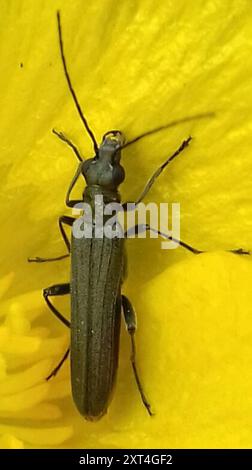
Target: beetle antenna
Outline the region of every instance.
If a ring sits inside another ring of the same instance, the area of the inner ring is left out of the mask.
[[[186,122],[195,120],[202,119],[215,116],[215,112],[209,112],[207,113],[203,113],[196,115],[190,116],[176,120],[172,121],[169,123],[165,125],[155,128],[151,130],[147,131],[140,135],[125,143],[121,148],[123,148],[127,147],[132,144],[147,136],[151,135],[162,130],[178,125],[178,124]]]
[[[78,102],[78,100],[72,85],[69,74],[67,68],[66,63],[63,46],[62,32],[61,25],[60,13],[61,12],[57,11],[57,15],[58,31],[59,37],[60,51],[64,70],[67,82],[75,104],[78,111],[80,117],[93,143],[95,154],[99,153],[98,152],[98,145],[97,143],[94,135],[88,124],[88,123],[84,115]]]

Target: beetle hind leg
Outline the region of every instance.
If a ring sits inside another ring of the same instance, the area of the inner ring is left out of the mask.
[[[66,319],[54,306],[50,301],[49,298],[51,296],[57,296],[66,295],[70,293],[70,283],[66,283],[64,284],[60,284],[54,285],[44,289],[43,291],[43,295],[46,302],[48,306],[54,315],[66,326],[70,328],[71,325],[69,320]],[[64,355],[58,364],[46,378],[47,381],[57,374],[60,369],[66,360],[69,354],[70,349],[68,348]]]
[[[46,302],[48,306],[52,312],[63,324],[69,328],[71,327],[70,321],[65,318],[54,306],[49,299],[49,297],[54,296],[58,296],[65,295],[70,293],[70,283],[66,283],[64,284],[60,284],[54,285],[44,289],[43,291],[43,295]]]
[[[140,395],[143,403],[149,415],[153,417],[153,413],[151,409],[151,406],[146,397],[140,380],[136,364],[136,351],[135,340],[134,336],[136,329],[136,318],[134,310],[128,298],[122,295],[122,304],[127,330],[130,335],[131,341],[131,362],[133,370],[134,375]]]

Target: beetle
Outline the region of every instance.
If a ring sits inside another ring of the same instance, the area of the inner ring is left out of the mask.
[[[29,258],[29,262],[41,262],[61,260],[71,255],[71,283],[57,284],[44,289],[43,294],[49,308],[63,324],[71,329],[71,346],[67,350],[59,363],[47,378],[47,381],[56,374],[68,356],[71,348],[71,382],[73,398],[78,410],[87,420],[94,421],[100,419],[107,411],[115,384],[118,362],[121,316],[122,310],[131,342],[131,362],[138,389],[143,403],[149,415],[153,414],[141,384],[136,364],[136,348],[135,343],[136,319],[134,310],[130,301],[122,292],[122,286],[125,275],[125,239],[128,233],[123,237],[109,238],[105,236],[98,238],[94,236],[95,222],[92,222],[92,238],[76,238],[72,230],[71,243],[64,228],[66,224],[73,228],[76,218],[65,215],[59,218],[59,228],[68,251],[65,255],[52,258]],[[80,202],[89,203],[93,215],[95,208],[95,196],[102,195],[104,207],[111,202],[122,202],[118,189],[126,176],[120,162],[122,150],[141,138],[178,123],[177,121],[144,133],[127,142],[120,130],[112,130],[105,133],[99,146],[79,104],[71,82],[66,63],[63,44],[60,14],[58,10],[57,21],[61,59],[67,83],[82,122],[93,143],[94,157],[84,161],[76,145],[62,133],[54,129],[53,133],[73,150],[79,161],[78,167],[66,195],[66,205],[71,208]],[[139,204],[149,191],[156,179],[172,160],[188,147],[192,137],[188,137],[170,157],[160,166],[149,180],[135,205]],[[64,317],[51,302],[50,297],[61,296],[71,293],[71,322]],[[138,233],[143,230],[155,232],[167,239],[174,240],[180,245],[196,255],[203,252],[183,242],[152,228],[148,225],[134,227]],[[84,177],[86,184],[82,198],[78,200],[71,200],[71,192],[80,175]],[[212,116],[212,112],[179,120],[184,121]],[[231,251],[241,254],[247,253],[240,249]],[[127,210],[127,203],[123,203],[123,208]]]

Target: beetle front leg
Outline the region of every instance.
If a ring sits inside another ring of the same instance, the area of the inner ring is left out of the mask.
[[[135,378],[139,392],[141,396],[142,401],[150,416],[154,415],[151,410],[151,406],[148,401],[144,393],[142,385],[139,376],[136,364],[136,350],[135,341],[134,337],[136,329],[136,316],[132,305],[129,300],[126,296],[122,295],[122,305],[126,326],[127,326],[127,330],[130,335],[131,341],[131,362]]]
[[[80,162],[83,162],[83,159],[80,153],[80,152],[77,147],[71,140],[67,138],[63,132],[53,129],[52,131],[56,136],[70,147],[74,152]]]

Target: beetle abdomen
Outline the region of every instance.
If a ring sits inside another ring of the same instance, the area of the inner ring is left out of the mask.
[[[80,413],[88,419],[98,419],[106,412],[111,398],[117,370],[120,332],[121,307],[120,292],[123,264],[123,239],[109,239],[105,238],[99,239],[78,239],[72,238],[71,252],[72,260],[71,300],[71,377],[73,398]]]

